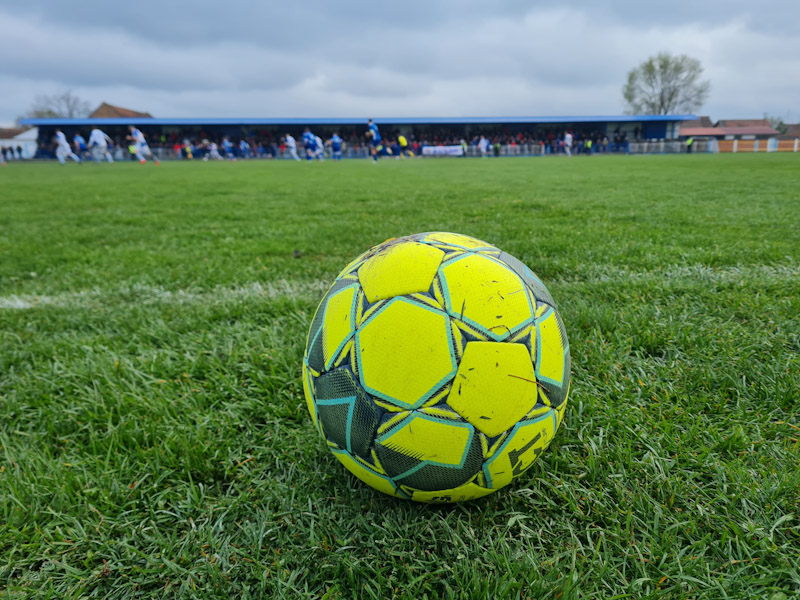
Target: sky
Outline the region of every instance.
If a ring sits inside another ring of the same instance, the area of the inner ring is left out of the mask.
[[[96,107],[103,101],[164,117],[394,117],[616,115],[624,112],[621,90],[629,70],[660,51],[699,58],[712,88],[708,100],[698,112],[714,119],[778,116],[789,122],[800,121],[800,8],[799,0],[719,0],[655,2],[595,0],[551,2],[512,0],[405,0],[399,3],[310,0],[291,2],[134,0],[126,3],[103,0],[0,0],[0,125],[8,125],[30,108],[37,95],[71,91]]]

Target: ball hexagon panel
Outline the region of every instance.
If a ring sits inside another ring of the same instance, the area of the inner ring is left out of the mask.
[[[471,253],[466,253],[461,256],[445,263],[439,268],[439,278],[447,312],[453,317],[458,319],[477,329],[496,341],[503,341],[520,329],[531,323],[533,319],[533,310],[527,289],[518,275],[505,265],[487,256]]]
[[[495,247],[479,239],[461,234],[442,232],[434,232],[423,234],[414,237],[428,243],[440,244],[445,246],[468,250],[497,250]]]
[[[337,356],[355,332],[355,303],[357,295],[358,284],[353,284],[329,295],[325,310],[324,325],[321,335],[325,369],[330,369]]]
[[[534,346],[536,373],[536,377],[545,389],[552,406],[557,407],[565,401],[568,393],[571,367],[571,361],[568,342],[562,321],[555,310],[551,307],[542,305],[543,309],[537,310],[537,316],[535,324],[536,332],[536,342]]]
[[[441,490],[430,491],[416,490],[403,486],[402,490],[413,500],[421,502],[460,502],[477,499],[492,493],[495,489],[484,488],[471,481],[454,488]]]
[[[302,371],[304,396],[308,410],[311,416],[315,427],[322,433],[323,433],[318,422],[317,412],[313,390],[313,385],[312,376],[305,361],[303,362]]]
[[[335,358],[337,350],[341,350],[353,333],[355,326],[355,307],[357,295],[358,282],[353,279],[345,278],[335,282],[321,302],[314,317],[308,336],[306,354],[308,366],[318,373],[326,370]]]
[[[517,273],[530,288],[536,300],[541,302],[545,302],[551,306],[556,306],[551,295],[544,284],[532,270],[520,260],[505,252],[501,252],[497,258],[505,263],[516,273]]]
[[[550,443],[558,427],[559,421],[559,416],[556,410],[548,410],[546,413],[533,420],[518,422],[501,445],[489,459],[485,461],[482,468],[487,487],[497,489],[506,485],[529,468],[539,455]]]
[[[371,303],[401,295],[428,291],[444,256],[444,251],[434,247],[403,238],[386,243],[364,261],[358,269],[358,277],[367,299]]]
[[[495,437],[510,428],[527,414],[535,406],[538,396],[538,390],[532,362],[527,347],[521,344],[490,342],[468,342],[446,403],[477,429],[489,437]]]
[[[398,484],[425,491],[454,488],[465,483],[479,471],[482,463],[480,442],[472,425],[461,421],[431,416],[414,410],[397,425],[376,439],[375,449],[380,462],[388,475]]]
[[[340,462],[354,475],[363,482],[384,493],[394,496],[402,496],[397,491],[396,484],[386,474],[379,471],[372,465],[349,454],[347,451],[339,449],[332,449],[333,453]]]
[[[362,385],[368,392],[399,407],[412,409],[420,406],[453,377],[457,369],[457,364],[449,318],[444,312],[416,302],[406,297],[399,297],[391,300],[370,316],[356,332],[355,355],[358,363],[357,372]]]

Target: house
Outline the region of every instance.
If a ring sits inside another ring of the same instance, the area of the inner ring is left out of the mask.
[[[769,123],[768,119],[723,119],[712,125],[709,117],[701,117],[695,120],[682,122],[679,131],[679,136],[685,140],[689,137],[722,140],[766,140],[778,136],[778,132]]]
[[[38,128],[34,127],[32,128],[0,128],[0,148],[12,148],[15,152],[15,158],[24,159],[34,158],[37,148]],[[18,154],[21,149],[21,156]]]
[[[90,118],[152,118],[152,114],[145,112],[141,112],[113,105],[103,102],[94,112],[90,114]]]
[[[800,138],[800,123],[796,123],[794,124],[785,124],[786,131],[778,137],[782,140],[792,140]]]
[[[717,127],[725,129],[725,135],[724,139],[731,140],[735,139],[746,140],[764,140],[778,136],[778,131],[774,129],[766,118],[761,119],[743,119],[721,120],[717,123]]]

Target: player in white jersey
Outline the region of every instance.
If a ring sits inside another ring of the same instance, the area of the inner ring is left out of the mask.
[[[285,136],[286,145],[291,157],[296,161],[301,161],[297,153],[297,150],[295,138],[290,134],[287,133]]]
[[[203,140],[203,145],[207,150],[207,154],[203,157],[203,161],[208,161],[209,159],[220,160],[220,161],[224,160],[219,152],[217,144],[208,140]]]
[[[315,155],[320,161],[324,161],[324,145],[323,141],[320,136],[315,136],[316,146]]]
[[[479,150],[482,158],[486,158],[488,153],[489,143],[485,136],[481,135],[478,145]]]
[[[103,131],[98,128],[91,129],[88,145],[93,159],[97,162],[101,162],[104,157],[109,163],[113,163],[113,159],[108,149],[110,145],[113,145],[113,142],[109,136]]]
[[[145,156],[150,157],[156,165],[161,164],[158,158],[154,156],[148,145],[143,133],[134,126],[129,125],[130,135],[128,137],[134,147],[134,153],[141,164],[145,164],[146,161]]]
[[[73,152],[65,135],[60,129],[56,129],[55,138],[57,146],[56,151],[56,157],[61,165],[65,164],[66,158],[72,158],[76,163],[81,163],[80,158]]]

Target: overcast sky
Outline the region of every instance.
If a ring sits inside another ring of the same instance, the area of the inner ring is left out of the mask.
[[[777,115],[794,122],[800,119],[800,0],[753,1],[717,0],[659,2],[592,0],[562,2],[438,0],[392,2],[323,0],[289,2],[133,0],[125,3],[105,0],[0,0],[0,124],[8,124],[28,109],[36,96],[69,89],[95,106],[104,101],[165,117],[316,117],[582,115],[623,113],[621,90],[628,70],[661,50],[700,58],[712,92],[701,112],[715,119]]]

